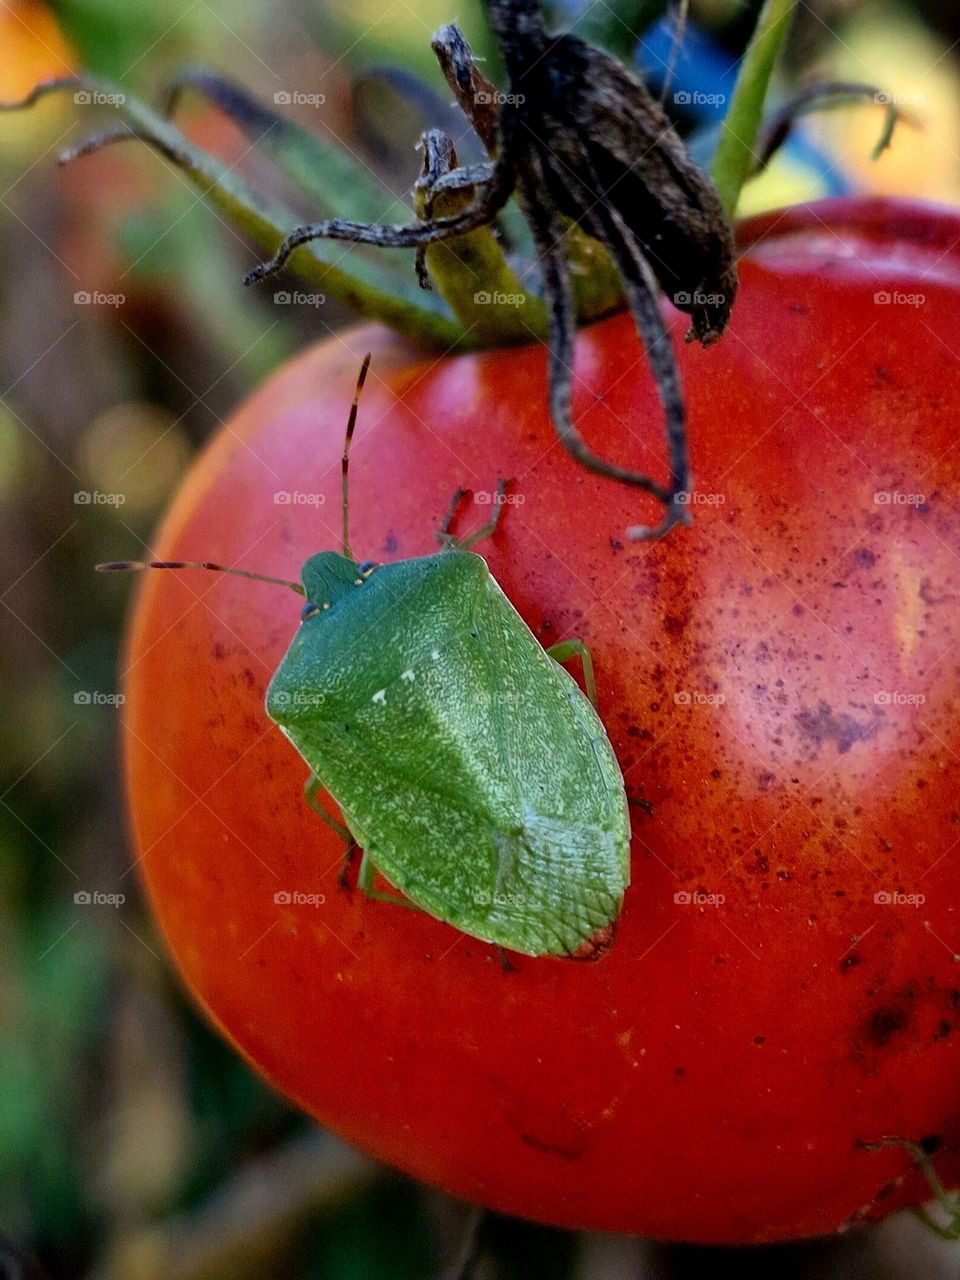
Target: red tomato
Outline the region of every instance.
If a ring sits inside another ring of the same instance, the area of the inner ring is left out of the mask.
[[[353,452],[351,538],[360,558],[389,559],[427,552],[455,486],[491,493],[499,476],[515,476],[514,501],[484,553],[494,574],[543,643],[581,635],[595,654],[600,707],[630,788],[653,806],[634,810],[633,877],[614,947],[599,963],[522,959],[505,975],[493,950],[428,917],[337,888],[342,846],[302,800],[306,766],[263,713],[264,689],[298,624],[299,601],[279,588],[202,574],[150,574],[139,596],[127,650],[125,758],[136,850],[162,930],[191,991],[230,1040],[282,1093],[371,1153],[460,1196],[551,1223],[697,1241],[769,1241],[829,1232],[926,1197],[926,1185],[902,1150],[863,1150],[883,1135],[940,1139],[938,1166],[950,1182],[960,1175],[960,918],[960,560],[960,370],[960,216],[924,207],[872,200],[823,203],[763,217],[743,226],[742,294],[724,342],[682,352],[698,498],[693,525],[654,545],[627,543],[625,526],[659,517],[652,500],[579,469],[557,444],[546,413],[545,358],[541,347],[437,358],[371,326],[335,336],[286,367],[244,405],[194,468],[151,550],[159,557],[212,559],[294,578],[308,553],[339,545],[339,451],[361,354],[375,353]],[[595,447],[632,465],[662,468],[661,413],[629,320],[622,315],[582,332],[577,353],[576,417]],[[490,507],[476,503],[463,523],[483,521]]]

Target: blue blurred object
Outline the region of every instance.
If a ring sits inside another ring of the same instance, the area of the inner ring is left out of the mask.
[[[701,167],[708,167],[718,140],[721,122],[735,85],[738,61],[698,27],[688,24],[678,52],[673,49],[676,30],[675,14],[668,14],[652,25],[638,43],[635,62],[651,92],[661,92],[668,69],[673,63],[673,75],[667,93],[675,114],[692,122],[693,130],[687,141],[694,158]],[[792,133],[783,149],[784,156],[794,168],[807,172],[819,182],[824,196],[837,196],[850,193],[852,185],[838,168],[836,157],[810,139],[800,125]]]

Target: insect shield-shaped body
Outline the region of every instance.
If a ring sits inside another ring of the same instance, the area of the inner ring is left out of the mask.
[[[506,598],[480,556],[454,548],[433,555],[369,568],[335,553],[315,554],[303,568],[304,620],[268,689],[266,708],[340,806],[346,824],[367,858],[417,906],[472,935],[530,955],[591,954],[609,940],[629,876],[629,823],[621,773],[599,716],[571,677],[548,655]]]
[[[347,456],[356,413],[355,399],[344,454],[344,551],[313,554],[302,568],[302,585],[286,583],[305,597],[299,629],[267,689],[266,710],[310,766],[307,799],[334,828],[364,851],[358,885],[374,898],[377,870],[415,906],[477,938],[532,956],[597,957],[608,947],[629,879],[630,826],[623,777],[597,711],[556,659],[581,656],[588,689],[593,687],[591,656],[579,641],[566,641],[549,656],[507,599],[481,557],[466,548],[494,531],[502,504],[490,524],[460,542],[443,530],[444,551],[390,564],[357,563],[348,547],[346,492]],[[346,827],[329,817],[316,798],[323,788],[340,808]],[[164,562],[155,568],[224,567]]]

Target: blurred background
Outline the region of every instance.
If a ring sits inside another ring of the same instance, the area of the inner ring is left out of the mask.
[[[126,592],[92,572],[94,562],[139,551],[192,458],[244,395],[296,350],[350,321],[336,306],[280,305],[239,282],[259,255],[209,209],[173,166],[133,141],[57,169],[56,155],[111,119],[110,105],[75,102],[69,93],[0,119],[0,1124],[0,1276],[142,1280],[380,1280],[448,1275],[469,1222],[467,1208],[367,1161],[290,1110],[203,1024],[181,992],[128,867],[115,745],[121,710],[115,671]],[[0,0],[0,101],[17,100],[40,78],[88,68],[153,101],[169,76],[186,63],[213,65],[271,103],[281,89],[291,96],[281,109],[327,139],[344,141],[403,201],[416,177],[418,130],[450,106],[428,44],[437,25],[456,17],[496,78],[497,62],[476,0],[250,0],[59,0]],[[910,119],[890,150],[871,162],[883,112],[870,102],[806,118],[794,141],[745,193],[744,211],[845,191],[901,192],[951,202],[960,198],[960,6],[950,3],[813,0],[800,6],[773,103],[813,79],[867,80],[893,95]],[[480,1277],[546,1276],[554,1280],[705,1276],[730,1265],[742,1276],[960,1276],[960,1246],[937,1241],[906,1215],[866,1233],[799,1246],[741,1251],[702,1249],[558,1232],[499,1218],[489,1222]],[[729,86],[758,5],[739,0],[695,0],[666,99],[684,132],[710,136]],[[563,0],[552,12],[640,65],[657,87],[671,58],[671,14],[656,0],[592,4]],[[264,186],[276,181],[268,163],[215,108],[187,94],[177,116],[188,135]],[[109,900],[83,901],[92,884]]]

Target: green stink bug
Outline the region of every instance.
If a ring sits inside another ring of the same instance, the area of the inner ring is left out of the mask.
[[[491,522],[462,540],[448,530],[462,494],[458,490],[439,535],[442,551],[389,564],[357,563],[349,544],[347,482],[349,451],[369,355],[363,363],[347,427],[342,463],[343,551],[312,554],[302,568],[302,585],[273,578],[306,597],[301,623],[266,692],[266,711],[310,766],[306,799],[349,845],[364,850],[357,883],[371,897],[405,901],[374,887],[378,870],[413,905],[475,937],[527,955],[595,957],[609,944],[629,879],[630,824],[622,775],[597,711],[559,661],[578,655],[593,698],[592,664],[585,646],[573,639],[545,651],[471,546],[493,533],[503,509],[503,482]],[[207,562],[116,562],[99,568],[199,568],[263,577]],[[337,823],[318,802],[321,789],[333,796],[344,819]]]

